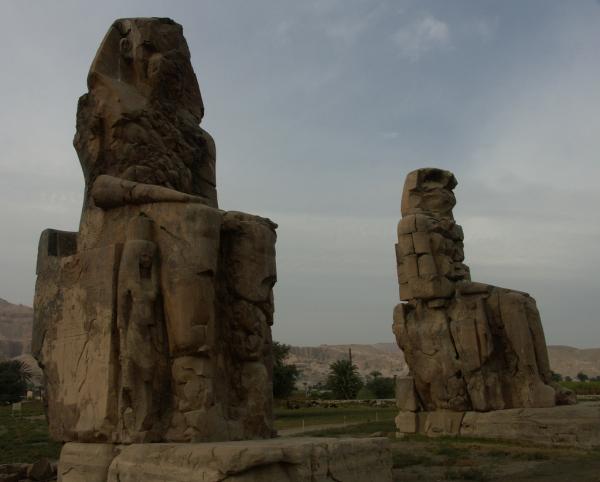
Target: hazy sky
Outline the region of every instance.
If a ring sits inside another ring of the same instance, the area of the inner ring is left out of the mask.
[[[218,150],[217,173],[220,207],[267,216],[278,223],[275,339],[294,344],[392,342],[391,313],[398,300],[394,247],[402,184],[407,171],[431,165],[452,170],[458,178],[456,218],[466,234],[465,253],[473,279],[530,292],[538,301],[548,343],[585,347],[600,346],[599,282],[600,249],[600,4],[592,0],[464,0],[272,0],[36,2],[4,0],[0,5],[1,106],[0,117],[0,298],[31,305],[35,279],[34,269],[38,235],[44,228],[77,229],[84,181],[72,143],[77,98],[84,93],[87,71],[102,37],[115,18],[135,16],[169,16],[183,25],[206,108],[203,125],[215,138]]]

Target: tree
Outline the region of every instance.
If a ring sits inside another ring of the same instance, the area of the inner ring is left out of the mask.
[[[14,403],[20,401],[26,394],[28,384],[31,378],[31,371],[24,363],[18,360],[12,360],[10,361],[0,362],[0,403]]]
[[[298,368],[292,364],[286,364],[285,360],[289,354],[291,346],[274,341],[273,344],[273,355],[274,359],[273,374],[273,396],[277,399],[281,399],[289,397],[295,389],[295,384],[300,374]]]
[[[393,378],[383,377],[381,373],[377,371],[372,371],[367,378],[365,386],[378,399],[386,399],[395,398],[395,381]]]
[[[589,379],[588,375],[582,372],[580,372],[576,375],[577,379],[581,382],[584,382],[588,380]]]
[[[563,378],[561,374],[551,371],[551,378],[553,382],[559,382],[563,380]]]
[[[333,392],[335,399],[355,399],[363,384],[358,372],[358,368],[353,364],[351,360],[338,360],[330,365],[327,381],[327,387]]]

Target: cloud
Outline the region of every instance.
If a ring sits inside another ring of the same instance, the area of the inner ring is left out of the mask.
[[[425,54],[431,51],[446,48],[450,45],[450,32],[448,24],[430,15],[427,15],[412,23],[399,29],[393,34],[392,39],[395,44],[398,48],[401,56],[412,61],[418,61]]]
[[[475,279],[530,292],[538,301],[549,342],[595,347],[600,343],[597,308],[600,225],[598,221],[600,129],[600,67],[596,62],[598,6],[591,2],[573,5],[554,2],[542,12],[536,2],[459,2],[450,9],[444,2],[383,0],[308,0],[294,3],[265,0],[261,9],[247,2],[172,2],[168,8],[158,0],[143,2],[151,15],[168,15],[183,23],[207,108],[204,126],[214,136],[218,149],[217,171],[220,206],[270,217],[278,223],[275,338],[294,344],[391,341],[391,311],[398,298],[393,248],[403,180],[408,171],[426,165],[441,165],[458,176],[456,217],[466,234],[465,253]],[[138,14],[123,2],[109,0],[91,11],[70,6],[41,9],[26,2],[11,2],[0,49],[14,64],[0,79],[1,91],[8,92],[0,116],[0,220],[3,230],[0,240],[0,296],[16,302],[32,303],[37,241],[42,228],[77,229],[84,181],[72,145],[77,98],[85,91],[85,76],[98,43],[114,17]],[[29,24],[29,35],[21,40],[19,28]],[[443,55],[448,62],[424,62]]]
[[[391,140],[399,138],[400,134],[399,132],[393,131],[387,131],[383,132],[380,132],[379,134],[383,139],[387,140]]]
[[[496,32],[497,28],[497,20],[490,21],[483,19],[478,19],[473,21],[470,27],[473,33],[480,38],[485,41],[491,40],[494,36]]]
[[[277,246],[278,282],[275,289],[278,322],[274,327],[274,338],[298,344],[314,344],[318,332],[318,343],[341,343],[354,339],[366,343],[390,339],[391,312],[397,295],[397,285],[393,249],[397,219],[393,217],[379,216],[375,213],[368,215],[324,215],[292,214],[281,212],[273,214],[279,225]]]
[[[275,31],[275,35],[278,41],[283,42],[288,42],[290,39],[290,37],[293,26],[292,22],[288,20],[283,20],[276,24]]]
[[[367,19],[359,18],[345,18],[326,26],[325,31],[326,35],[332,39],[341,41],[347,44],[353,44],[367,28],[369,23]]]
[[[352,13],[348,13],[347,4],[340,5],[327,19],[324,24],[324,32],[326,36],[333,40],[348,45],[353,44],[387,16],[389,9],[385,2],[374,5],[359,2],[356,9],[352,9]]]
[[[344,7],[344,2],[341,0],[313,0],[305,4],[309,11],[316,15],[321,15],[328,14],[332,12]]]

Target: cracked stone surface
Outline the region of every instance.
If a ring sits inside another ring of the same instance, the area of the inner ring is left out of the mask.
[[[280,438],[260,441],[189,444],[136,444],[127,446],[69,443],[62,450],[59,466],[59,475],[61,482],[157,482],[167,480],[175,482],[261,482],[266,481],[289,482],[363,482],[367,480],[392,482],[392,465],[389,441],[384,438],[352,439],[312,438]]]
[[[88,92],[79,99],[75,145],[84,174],[85,192],[79,232],[44,230],[39,243],[32,350],[45,374],[47,411],[51,436],[60,441],[130,443],[172,441],[216,441],[273,437],[271,328],[274,313],[273,288],[276,281],[275,251],[276,225],[268,219],[235,211],[218,210],[215,180],[216,148],[210,135],[199,126],[205,111],[181,26],[166,18],[117,19],[102,42],[88,74]]]
[[[452,172],[425,167],[409,173],[405,182],[401,206],[402,218],[398,225],[397,266],[401,303],[395,307],[393,328],[398,344],[403,351],[410,369],[412,381],[403,381],[399,390],[414,390],[414,397],[405,393],[399,394],[399,408],[408,412],[446,410],[461,412],[472,410],[482,412],[523,407],[551,407],[558,403],[574,402],[573,395],[552,384],[544,333],[535,300],[526,293],[471,281],[469,268],[464,263],[463,230],[454,220],[452,210],[456,203],[453,190],[458,182]],[[406,428],[417,427],[419,421],[407,414],[398,421]]]
[[[159,186],[201,198],[215,208],[217,202],[215,178],[215,145],[210,135],[199,126],[204,114],[204,107],[197,80],[190,61],[190,53],[180,25],[169,19],[147,18],[133,18],[116,20],[104,38],[93,61],[88,76],[88,92],[79,99],[77,114],[77,129],[74,142],[85,177],[87,202],[97,179],[101,175],[131,181],[130,189],[137,183],[153,186],[156,192],[160,192]]]
[[[479,412],[466,412],[459,433],[466,436],[527,441],[535,443],[557,446],[572,446],[588,448],[600,447],[600,402],[595,402],[566,406],[560,406],[548,408],[533,408],[513,409],[483,413]]]

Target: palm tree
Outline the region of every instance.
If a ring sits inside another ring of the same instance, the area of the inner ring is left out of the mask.
[[[363,384],[356,365],[353,364],[351,360],[338,360],[330,365],[330,370],[327,381],[327,386],[333,393],[336,398],[341,399],[355,399]]]
[[[22,399],[26,393],[28,385],[31,379],[32,375],[30,368],[24,363],[18,360],[9,360],[11,361],[0,362],[0,403],[15,403]]]

